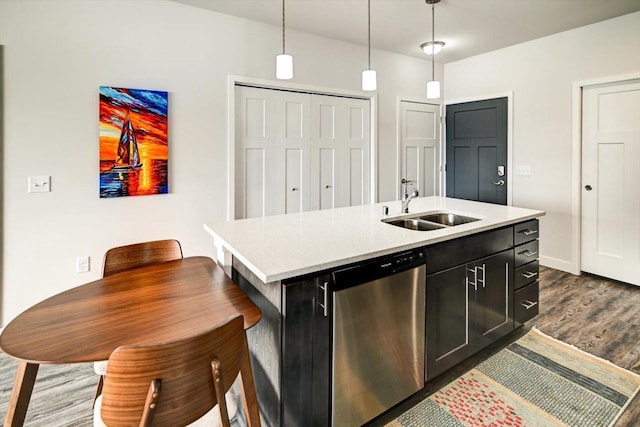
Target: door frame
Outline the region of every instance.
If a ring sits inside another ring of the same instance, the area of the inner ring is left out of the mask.
[[[582,185],[581,181],[582,171],[582,121],[583,87],[611,83],[620,83],[629,80],[640,79],[640,72],[599,78],[573,82],[572,87],[572,103],[571,126],[572,141],[571,152],[571,165],[572,169],[571,180],[571,203],[572,223],[571,262],[545,258],[545,265],[567,271],[575,275],[581,275],[582,254],[581,249],[581,214],[582,206],[581,191]]]
[[[507,92],[455,99],[446,99],[441,108],[443,120],[442,118],[441,146],[442,164],[446,164],[446,106],[455,104],[488,100],[498,98],[507,98],[507,180],[508,184],[507,189],[507,206],[512,206],[513,202],[513,145],[513,91],[507,91]],[[441,180],[442,194],[446,194],[446,178],[445,171],[441,170]]]
[[[442,166],[444,162],[443,151],[443,140],[442,136],[444,128],[443,119],[443,107],[441,103],[437,102],[431,102],[425,101],[425,98],[398,96],[396,102],[396,109],[397,113],[396,122],[396,128],[397,132],[396,139],[396,174],[395,199],[398,200],[401,198],[401,194],[402,164],[402,102],[407,102],[425,104],[439,107],[439,127],[440,137],[438,142],[438,146],[440,155],[438,160],[439,178],[438,195],[442,196],[444,187],[442,179],[444,175]]]
[[[227,111],[228,115],[227,132],[227,212],[226,219],[230,221],[235,219],[235,152],[236,148],[235,129],[236,122],[235,117],[235,84],[243,84],[265,89],[281,90],[357,98],[369,100],[370,106],[370,203],[377,203],[378,182],[377,177],[378,173],[377,162],[378,145],[377,128],[377,111],[378,97],[377,93],[340,89],[311,85],[232,75],[227,75]]]

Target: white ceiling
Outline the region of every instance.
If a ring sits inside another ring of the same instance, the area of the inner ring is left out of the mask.
[[[446,43],[446,47],[436,58],[437,62],[446,63],[608,19],[640,10],[640,0],[443,0],[435,5],[435,36]],[[363,45],[367,45],[367,0],[286,0],[286,27],[330,38]],[[431,39],[431,6],[426,4],[424,0],[371,0],[372,47],[418,57],[426,57],[419,48],[420,44]],[[172,0],[181,3],[279,26],[282,24],[282,0]]]

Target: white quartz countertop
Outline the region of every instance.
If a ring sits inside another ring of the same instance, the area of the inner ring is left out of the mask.
[[[539,217],[545,215],[542,211],[441,197],[425,197],[412,200],[409,207],[409,214],[400,214],[401,201],[396,201],[328,210],[228,221],[213,221],[204,225],[205,230],[213,236],[215,244],[230,252],[261,280],[266,283],[278,281],[409,249],[416,248]],[[478,221],[431,231],[416,231],[383,223],[381,219],[408,216],[422,213],[442,211],[452,212],[478,218]],[[383,206],[389,206],[389,215],[383,216]]]

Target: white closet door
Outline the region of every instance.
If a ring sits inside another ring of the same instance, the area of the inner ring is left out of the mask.
[[[413,182],[419,192],[420,196],[434,196],[440,194],[440,167],[441,163],[440,144],[440,128],[439,123],[440,109],[438,105],[401,101],[401,177]]]
[[[640,286],[640,81],[636,81],[587,87],[583,93],[582,192],[582,270],[588,272]]]
[[[235,170],[236,180],[235,205],[236,218],[260,217],[267,215],[274,210],[274,200],[267,191],[275,185],[270,165],[274,165],[276,112],[275,92],[255,88],[236,86],[236,141]]]
[[[310,94],[276,91],[276,135],[275,166],[274,170],[275,180],[274,197],[276,201],[276,209],[273,214],[302,212],[310,210],[310,187],[309,164],[310,129]]]
[[[310,198],[309,187],[310,95],[306,94],[249,87],[236,86],[236,218],[246,218],[305,211],[310,209]]]
[[[328,209],[369,203],[370,183],[370,108],[368,100],[319,95],[312,95],[311,110],[311,209]]]

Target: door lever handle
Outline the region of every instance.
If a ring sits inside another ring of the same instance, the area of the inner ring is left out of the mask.
[[[492,182],[494,183],[493,184],[500,186],[501,186],[505,185],[505,181],[501,179],[497,181]]]

